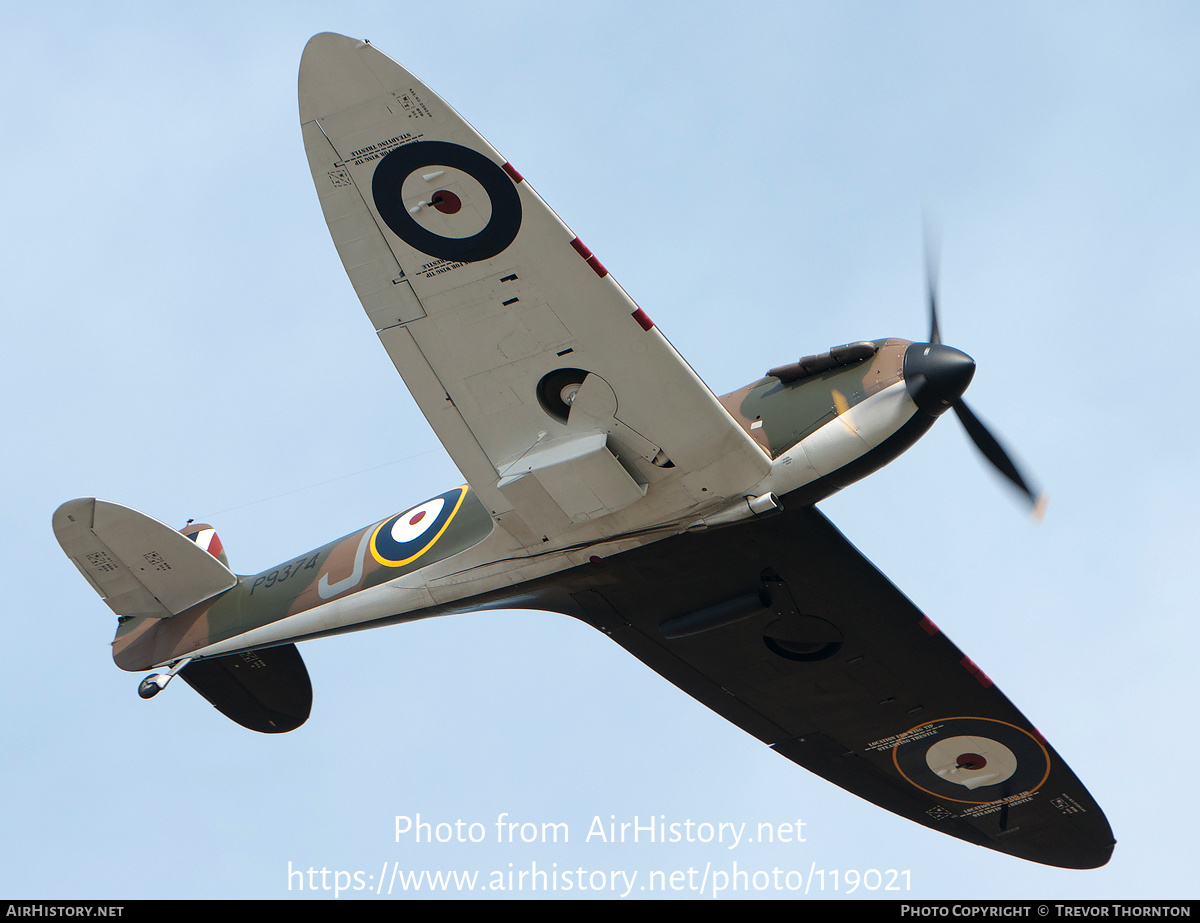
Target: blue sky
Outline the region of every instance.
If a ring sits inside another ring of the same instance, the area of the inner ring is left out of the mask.
[[[9,629],[0,669],[6,743],[0,893],[12,897],[288,897],[288,867],[377,872],[387,861],[417,870],[542,868],[639,871],[686,869],[910,870],[909,891],[857,890],[854,897],[1195,897],[1189,845],[1197,818],[1195,798],[1162,792],[1199,758],[1189,691],[1195,660],[1196,393],[1188,357],[1198,336],[1200,15],[1191,4],[596,4],[585,10],[535,2],[423,6],[304,3],[206,6],[62,3],[10,13],[0,79],[4,145],[4,467]],[[53,542],[49,516],[61,501],[94,494],[171,522],[213,521],[237,571],[254,572],[445,490],[459,479],[371,332],[324,229],[296,122],[295,73],[307,37],[325,29],[367,38],[434,87],[494,144],[577,232],[716,392],[725,393],[796,357],[860,338],[924,336],[922,214],[941,230],[942,336],[979,362],[969,400],[1050,490],[1049,517],[1035,528],[948,418],[896,463],[824,504],[823,511],[989,675],[1050,739],[1106,810],[1119,842],[1112,863],[1093,873],[1047,869],[947,839],[868,805],[796,767],[691,700],[590,628],[550,614],[497,612],[441,619],[302,645],[316,694],[309,724],[279,739],[244,732],[179,683],[148,704],[108,657],[113,620]],[[584,844],[593,817],[806,825],[803,844]],[[394,817],[419,815],[429,821],[568,823],[570,844],[397,844]]]

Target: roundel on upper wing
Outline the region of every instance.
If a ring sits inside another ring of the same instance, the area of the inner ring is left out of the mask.
[[[372,556],[382,565],[396,567],[407,565],[429,550],[441,537],[463,501],[467,488],[463,486],[450,491],[407,510],[382,523],[372,535],[370,545]]]
[[[471,262],[492,258],[510,245],[521,227],[522,213],[520,197],[506,170],[479,152],[461,145],[439,141],[417,141],[394,148],[379,161],[372,178],[372,195],[381,217],[394,234],[419,251],[448,261]]]
[[[897,769],[908,782],[929,794],[951,801],[982,804],[1040,788],[1050,773],[1050,759],[1045,747],[1029,732],[1000,720],[972,717],[957,717],[927,723],[914,728],[902,735],[893,748],[893,759]]]

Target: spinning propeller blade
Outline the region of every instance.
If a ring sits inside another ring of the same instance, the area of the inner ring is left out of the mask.
[[[938,368],[925,372],[926,378],[939,378],[943,382],[953,377],[956,395],[942,401],[952,407],[973,443],[988,462],[1026,497],[1031,506],[1031,513],[1038,522],[1044,516],[1047,500],[1045,493],[1032,487],[1028,479],[1022,475],[1010,455],[966,404],[961,395],[973,373],[974,363],[970,362],[970,373],[965,368],[967,357],[956,350],[942,346],[937,309],[938,254],[936,245],[931,242],[927,226],[925,238],[927,287],[930,322],[929,344],[934,348],[924,350],[928,362],[940,357]],[[948,369],[952,363],[955,367],[953,373]],[[960,389],[957,384],[965,377]]]
[[[930,239],[930,235],[927,223],[925,234],[926,275],[930,321],[930,332],[928,342],[935,345],[941,345],[941,340],[937,314],[937,296],[938,262],[937,247]]]
[[[1044,492],[1035,491],[1020,472],[1010,456],[998,441],[960,398],[951,405],[974,444],[995,469],[1025,495],[1031,505],[1031,513],[1039,522],[1044,515],[1047,499]]]

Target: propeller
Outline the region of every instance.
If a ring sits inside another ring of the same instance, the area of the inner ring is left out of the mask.
[[[961,396],[973,377],[976,363],[962,351],[942,344],[937,309],[937,286],[938,272],[936,247],[931,245],[926,233],[926,271],[930,326],[929,338],[927,344],[913,344],[905,354],[904,373],[914,400],[921,409],[936,415],[952,408],[975,446],[989,463],[1028,500],[1033,517],[1040,521],[1044,514],[1047,502],[1045,493],[1033,487],[998,440],[969,408]]]
[[[930,320],[930,328],[929,343],[937,345],[941,345],[941,340],[937,314],[937,283],[939,275],[938,262],[938,246],[931,242],[929,232],[926,228],[925,239],[926,275]]]

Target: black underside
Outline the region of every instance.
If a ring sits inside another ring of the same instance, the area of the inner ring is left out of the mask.
[[[309,717],[312,701],[312,686],[305,666],[295,644],[281,646],[191,662],[178,674],[223,714],[246,728],[263,733],[283,733],[299,728]]]
[[[1091,868],[1107,863],[1115,843],[1107,819],[1078,779],[1005,696],[814,508],[794,507],[777,516],[702,533],[689,533],[521,586],[521,599],[494,594],[455,604],[455,610],[515,606],[564,612],[587,621],[677,686],[796,763],[875,804],[943,833],[1029,860],[1062,867]],[[926,763],[925,754],[937,740],[959,741],[967,734],[985,737],[1016,755],[1017,769],[999,783],[970,788],[944,780]]]
[[[702,532],[686,533],[516,587],[347,629],[354,630],[455,612],[508,608],[554,610],[592,624],[675,685],[794,762],[881,807],[943,833],[1028,860],[1069,868],[1093,868],[1107,863],[1115,842],[1105,815],[1066,764],[986,676],[815,509],[798,501],[800,492],[786,496],[782,514]],[[228,716],[254,730],[277,731],[302,724],[312,698],[306,674],[293,646],[258,652],[278,675],[261,682],[230,657],[190,665],[182,675]],[[995,768],[1015,759],[1015,768],[996,782],[968,787],[935,771],[934,743],[955,748],[968,777],[984,757]]]

